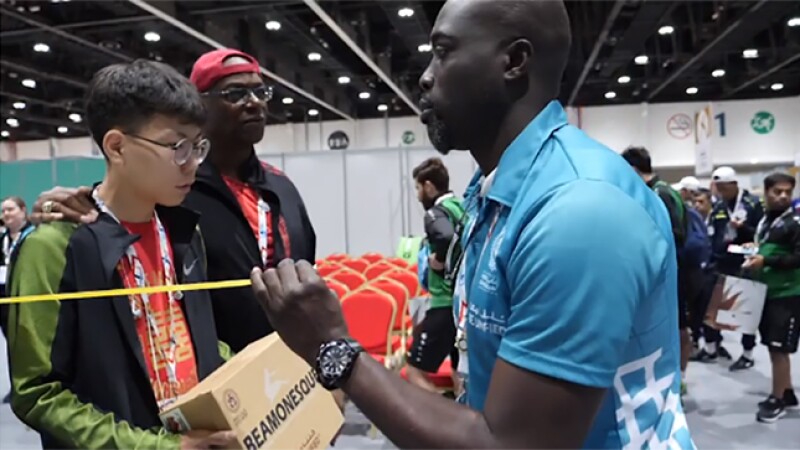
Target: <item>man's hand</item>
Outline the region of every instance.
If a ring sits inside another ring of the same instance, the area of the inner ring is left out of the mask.
[[[263,272],[258,268],[253,269],[251,276],[253,290],[270,321],[286,345],[313,367],[321,344],[349,336],[339,300],[335,294],[307,261],[296,262],[288,259],[280,262],[277,268]]]
[[[75,223],[92,223],[97,219],[98,213],[90,197],[92,189],[88,187],[71,188],[56,187],[41,194],[34,205],[30,220],[35,224],[47,223],[62,220]]]
[[[195,450],[218,449],[236,449],[240,447],[234,431],[221,431],[215,432],[196,430],[192,430],[181,436],[181,441],[180,446],[181,450]]]
[[[431,254],[428,259],[429,267],[433,270],[439,272],[443,271],[445,267],[444,263],[439,262],[436,258],[436,254]]]
[[[755,255],[746,258],[745,262],[743,263],[742,268],[746,269],[755,270],[759,270],[763,268],[765,260],[763,255]]]
[[[742,227],[745,223],[745,220],[737,219],[732,219],[731,218],[730,223],[734,229],[738,229]]]

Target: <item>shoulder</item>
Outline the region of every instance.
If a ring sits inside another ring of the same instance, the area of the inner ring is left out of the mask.
[[[556,187],[549,192],[539,206],[528,210],[525,217],[517,216],[521,221],[521,225],[531,229],[553,230],[571,244],[580,243],[589,244],[603,241],[607,244],[620,245],[633,245],[638,241],[643,245],[648,243],[653,244],[658,240],[665,240],[672,235],[668,217],[655,196],[641,182],[642,188],[628,191],[619,186],[605,181],[585,179],[579,179]]]
[[[79,228],[77,225],[65,222],[53,222],[55,223],[41,225],[25,237],[18,247],[20,253],[34,254],[58,252],[62,252],[67,248],[74,233]]]

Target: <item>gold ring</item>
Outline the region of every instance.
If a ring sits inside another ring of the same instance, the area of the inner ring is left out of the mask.
[[[42,209],[43,213],[48,214],[52,213],[54,204],[54,202],[49,200],[45,201],[42,205]]]

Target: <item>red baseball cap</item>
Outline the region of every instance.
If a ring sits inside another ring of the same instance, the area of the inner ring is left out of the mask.
[[[211,51],[204,54],[198,58],[194,65],[190,76],[190,80],[200,92],[204,92],[211,88],[215,83],[221,79],[234,74],[243,73],[260,73],[260,68],[256,59],[252,56],[238,50],[225,48]],[[234,56],[244,58],[249,63],[236,64],[228,66],[224,66],[224,62],[229,58]]]

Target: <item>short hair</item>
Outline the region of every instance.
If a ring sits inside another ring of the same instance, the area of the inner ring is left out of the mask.
[[[85,98],[88,127],[95,141],[101,149],[104,136],[110,129],[119,128],[130,132],[140,127],[156,114],[176,116],[182,120],[202,126],[206,117],[203,101],[198,91],[188,80],[169,65],[147,60],[139,59],[132,62],[111,65],[103,68],[94,74],[89,84]]]
[[[413,170],[412,175],[418,183],[423,184],[427,181],[430,181],[435,188],[441,192],[445,192],[449,191],[449,174],[447,169],[442,160],[437,157],[433,157],[424,161]]]
[[[772,189],[775,185],[784,183],[792,185],[791,186],[793,190],[796,186],[796,182],[795,178],[790,175],[780,172],[771,174],[764,179],[764,187],[765,191]]]
[[[650,154],[644,147],[628,147],[622,154],[622,156],[630,165],[638,170],[642,173],[649,174],[653,172]]]
[[[712,196],[712,194],[710,190],[706,188],[700,188],[695,192],[694,196],[704,196],[710,200],[711,200]]]
[[[7,201],[11,201],[17,205],[20,209],[25,210],[26,210],[26,204],[24,200],[21,197],[17,196],[11,196],[4,198],[1,203]]]

